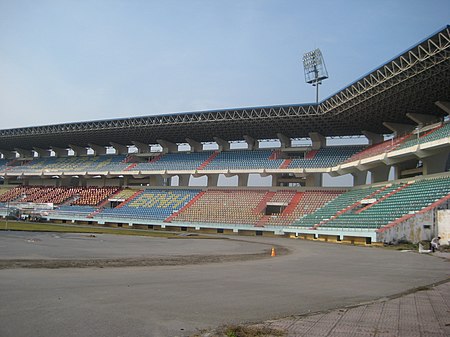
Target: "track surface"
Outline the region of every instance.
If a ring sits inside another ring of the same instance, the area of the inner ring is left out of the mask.
[[[290,248],[291,254],[271,258],[230,262],[165,266],[109,268],[15,269],[1,269],[0,275],[0,336],[188,336],[199,329],[212,327],[222,324],[255,321],[355,304],[398,293],[408,289],[449,278],[449,263],[437,258],[412,253],[284,239],[246,238],[235,240],[176,240],[102,235],[92,238],[77,234],[68,235],[3,232],[0,236],[1,259],[49,259],[66,258],[86,259],[111,257],[142,258],[159,257],[252,254],[259,255],[275,244]]]

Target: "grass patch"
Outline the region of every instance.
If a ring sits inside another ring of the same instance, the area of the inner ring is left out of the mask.
[[[282,336],[286,336],[285,332],[267,327],[261,326],[228,326],[225,331],[225,336],[230,337],[269,337]]]
[[[194,335],[191,337],[201,337],[205,336],[212,337],[282,337],[287,335],[286,332],[276,329],[271,328],[266,326],[258,325],[231,325],[225,326],[219,328],[213,332],[207,332],[199,334]]]
[[[414,250],[414,251],[418,250],[419,246],[418,244],[410,243],[400,243],[396,244],[384,245],[383,249],[384,248],[394,250]],[[425,245],[425,249],[427,249],[426,247]]]
[[[158,237],[164,237],[168,238],[175,237],[179,234],[173,233],[141,230],[129,229],[110,228],[88,227],[82,226],[61,224],[39,223],[8,221],[7,230],[20,231],[43,232],[55,232],[78,233],[105,234],[124,235]],[[5,220],[0,221],[0,231],[5,229]]]

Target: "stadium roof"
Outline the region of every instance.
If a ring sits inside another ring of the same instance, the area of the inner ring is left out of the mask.
[[[450,101],[450,26],[447,26],[318,104],[301,104],[229,109],[105,120],[0,130],[0,149],[5,150],[42,148],[46,149],[51,147],[68,148],[70,144],[86,147],[90,144],[109,146],[111,142],[127,145],[131,145],[133,141],[148,144],[156,144],[159,138],[176,143],[183,143],[189,138],[204,142],[212,141],[217,137],[227,140],[242,140],[245,134],[256,139],[275,139],[279,132],[291,138],[308,137],[310,132],[317,132],[325,136],[344,136],[361,135],[363,130],[381,134],[392,133],[382,123],[387,122],[412,124],[406,113],[417,113],[441,117],[445,115],[433,104],[437,101]]]

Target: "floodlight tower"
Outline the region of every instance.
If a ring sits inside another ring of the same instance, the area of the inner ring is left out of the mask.
[[[303,56],[303,61],[305,77],[305,82],[313,85],[311,86],[316,86],[316,104],[318,104],[319,96],[319,86],[322,82],[322,80],[327,79],[328,75],[324,60],[321,52],[318,48],[310,52],[305,53]]]

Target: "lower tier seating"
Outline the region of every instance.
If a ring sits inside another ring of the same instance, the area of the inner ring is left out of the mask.
[[[175,212],[179,210],[201,191],[196,189],[178,190],[166,190],[158,189],[154,190],[148,189],[139,194],[134,198],[130,200],[124,205],[122,205],[113,209],[106,209],[101,212],[101,216],[124,217],[142,219],[147,219],[164,220]]]
[[[228,190],[208,190],[192,205],[177,216],[173,221],[198,222],[220,223],[231,224],[241,224],[254,225],[265,215],[261,212],[255,212],[256,209],[268,192],[264,190],[236,190],[230,189]]]
[[[409,214],[413,214],[449,195],[450,195],[450,177],[426,179],[399,184],[389,184],[381,187],[370,187],[348,191],[339,196],[314,212],[306,215],[293,223],[293,226],[323,228],[352,228],[377,229],[387,225]],[[367,205],[360,203],[364,199],[373,199],[373,203]]]
[[[113,194],[120,190],[118,187],[59,187],[37,186],[22,186],[18,187],[15,187],[0,195],[0,202],[22,202],[45,203],[52,203],[58,205],[65,203],[82,206],[96,206]]]
[[[345,191],[325,191],[321,190],[319,191],[297,192],[301,194],[299,202],[295,206],[291,212],[287,207],[284,212],[278,215],[274,215],[270,216],[268,221],[266,225],[278,226],[282,226],[291,225],[295,220],[313,212],[323,206],[328,202],[343,193]]]

